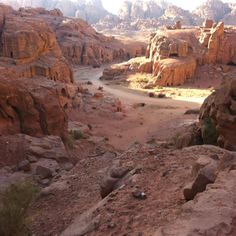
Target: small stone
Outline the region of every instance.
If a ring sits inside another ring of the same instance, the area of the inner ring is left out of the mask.
[[[148,95],[149,97],[154,98],[155,97],[155,93],[151,92],[149,92]]]
[[[92,85],[93,84],[90,80],[89,82],[88,80],[87,85]]]
[[[156,96],[159,98],[165,98],[166,96],[166,94],[162,93],[160,93]]]
[[[112,222],[111,221],[108,225],[108,228],[112,229],[116,227],[116,224]]]
[[[63,167],[64,170],[69,171],[72,169],[73,169],[74,165],[72,163],[68,162],[64,164]]]
[[[146,193],[139,190],[136,190],[132,192],[132,196],[137,199],[144,200],[147,198]]]
[[[102,99],[104,97],[103,93],[99,92],[98,92],[94,94],[94,98],[98,99]]]
[[[37,162],[38,159],[34,156],[28,156],[28,160],[30,163],[34,163]]]
[[[28,160],[24,160],[22,161],[18,164],[18,168],[20,171],[24,171],[27,172],[31,170],[30,163]]]
[[[103,89],[103,87],[101,86],[99,86],[98,90],[102,91]]]
[[[38,182],[44,186],[48,186],[50,183],[50,179],[40,179]]]

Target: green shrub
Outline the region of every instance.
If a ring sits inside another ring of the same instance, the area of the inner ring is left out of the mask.
[[[203,122],[202,133],[203,143],[206,144],[216,145],[217,143],[218,136],[219,136],[215,126],[211,119],[211,118],[207,117],[209,118],[205,118]]]
[[[84,135],[82,131],[75,130],[71,130],[69,133],[69,134],[67,138],[66,142],[69,148],[73,149],[75,144],[75,141],[78,140],[83,139],[84,137]]]
[[[75,140],[78,140],[83,139],[84,136],[82,131],[75,130],[71,130],[70,132],[70,136]]]
[[[38,191],[36,187],[34,187],[31,182],[20,183],[10,186],[5,192],[1,193],[0,198],[0,236],[20,236],[29,235],[26,219],[26,212],[29,206],[35,197]]]

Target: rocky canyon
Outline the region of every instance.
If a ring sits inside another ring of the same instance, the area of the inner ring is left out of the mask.
[[[106,10],[100,0],[39,1],[1,0],[0,9],[0,236],[22,236],[26,235],[43,236],[76,236],[80,235],[99,236],[125,235],[136,236],[200,236],[205,235],[236,236],[236,190],[235,186],[236,174],[236,51],[235,4],[214,0],[208,0],[193,11],[185,10],[167,1],[125,1],[116,15]]]

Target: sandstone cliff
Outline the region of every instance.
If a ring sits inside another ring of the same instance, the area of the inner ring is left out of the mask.
[[[145,45],[143,43],[139,43],[126,45],[121,42],[113,37],[108,37],[101,34],[95,31],[88,23],[81,19],[63,17],[61,13],[57,11],[44,11],[40,8],[35,9],[20,9],[20,14],[25,17],[29,17],[33,18],[37,20],[43,20],[49,24],[53,31],[56,35],[56,40],[60,47],[63,55],[66,59],[75,64],[99,66],[103,63],[106,63],[121,59],[125,59],[136,56],[139,56],[143,54],[145,49]],[[54,13],[58,12],[58,14]]]
[[[56,39],[56,35],[52,28],[47,24],[45,20],[38,18],[22,10],[16,11],[9,7],[2,5],[0,7],[0,27],[1,31],[0,38],[1,42],[0,51],[0,95],[1,99],[0,112],[0,131],[1,135],[9,134],[24,133],[34,136],[47,135],[57,135],[65,138],[67,127],[67,118],[65,109],[74,105],[79,102],[77,97],[78,87],[73,82],[73,73],[68,62],[64,57],[58,44]],[[58,11],[52,11],[48,12],[43,9],[36,9],[37,14],[50,14],[54,17],[62,14]]]

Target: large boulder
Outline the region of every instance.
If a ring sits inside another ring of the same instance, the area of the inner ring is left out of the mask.
[[[213,144],[217,144],[222,147],[228,149],[232,150],[236,150],[236,138],[235,134],[236,130],[236,100],[235,102],[236,94],[236,80],[234,79],[227,78],[224,85],[207,98],[201,108],[200,119],[200,124],[204,143]]]
[[[41,158],[55,161],[59,163],[64,163],[68,162],[69,157],[67,153],[64,145],[60,137],[56,136],[46,136],[38,138],[22,134],[15,134],[17,135],[0,136],[0,168],[7,166],[18,166],[19,170],[24,163],[26,164],[27,161],[31,163],[37,162]]]

